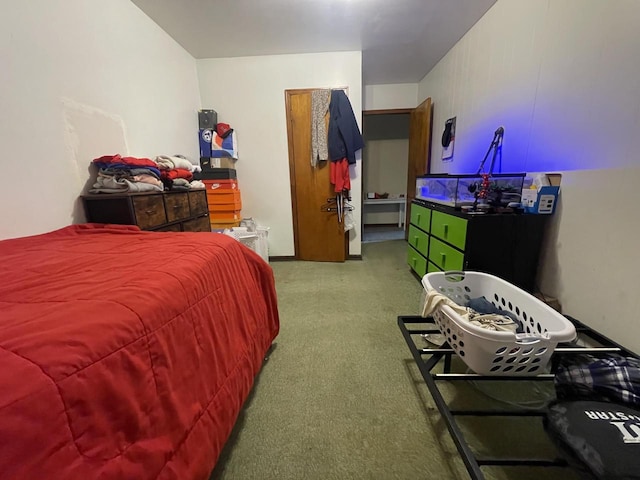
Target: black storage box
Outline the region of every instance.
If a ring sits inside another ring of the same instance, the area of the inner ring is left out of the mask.
[[[194,173],[194,179],[201,180],[216,180],[237,179],[236,169],[226,168],[216,168],[200,172]]]
[[[200,110],[198,113],[199,125],[199,129],[211,129],[215,130],[217,123],[217,112],[214,110]]]
[[[217,157],[213,158],[207,157],[200,157],[200,165],[203,171],[210,171],[220,169],[234,169],[235,165],[236,159],[229,157]]]

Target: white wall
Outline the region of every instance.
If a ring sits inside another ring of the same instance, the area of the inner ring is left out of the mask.
[[[454,163],[442,165],[440,141],[433,141],[432,172],[474,172],[485,153],[497,126],[504,125],[503,171],[563,171],[562,208],[555,216],[539,277],[541,289],[547,294],[560,297],[566,312],[601,330],[631,348],[640,351],[640,328],[637,320],[638,300],[633,277],[640,267],[637,251],[638,225],[635,205],[639,204],[640,172],[637,168],[640,149],[640,65],[635,59],[640,48],[637,21],[640,16],[640,2],[633,0],[521,0],[517,2],[499,0],[419,84],[419,101],[430,96],[434,102],[434,139],[439,139],[446,118],[458,116]]]
[[[504,125],[503,172],[590,169],[606,166],[629,166],[635,164],[640,146],[640,81],[640,63],[633,61],[640,48],[640,37],[637,33],[637,23],[640,16],[640,2],[633,0],[521,0],[514,2],[499,0],[419,84],[419,100],[431,96],[434,102],[434,139],[440,139],[445,119],[457,115],[455,154],[452,164],[441,164],[441,143],[434,140],[432,148],[432,172],[468,173],[476,170],[498,126]]]
[[[565,313],[595,327],[628,348],[640,353],[640,322],[638,316],[640,305],[638,274],[640,270],[640,258],[638,254],[638,240],[640,236],[640,225],[638,213],[640,202],[640,166],[593,170],[576,170],[563,173],[561,198],[547,235],[539,278],[544,291],[560,299]]]
[[[408,160],[409,114],[395,114],[391,115],[368,115],[364,117],[363,123],[365,147],[362,154],[363,162],[363,193],[370,192],[397,194],[406,194],[408,167]],[[398,224],[398,205],[390,205],[364,205],[363,224]]]
[[[417,106],[418,88],[418,83],[411,83],[409,84],[396,84],[366,85],[364,88],[364,110],[400,109],[401,108],[414,108]]]
[[[2,148],[0,162],[6,182],[0,192],[0,200],[3,204],[0,239],[44,232],[85,219],[77,198],[88,181],[90,161],[97,156],[115,153],[149,156],[165,153],[183,153],[197,158],[197,110],[200,106],[195,60],[144,14],[128,0],[101,2],[78,0],[31,0],[27,2],[3,2],[0,24],[0,141]]]
[[[285,106],[285,89],[348,87],[348,95],[360,127],[362,106],[361,52],[338,52],[330,53],[207,59],[197,61],[202,106],[218,111],[218,120],[229,124],[237,131],[239,159],[236,165],[239,186],[242,192],[243,216],[251,216],[260,223],[270,227],[269,246],[271,256],[294,256],[294,243]],[[360,237],[362,184],[360,153],[357,162],[350,170],[356,227],[350,234],[350,255],[361,254],[361,241]]]
[[[396,194],[406,194],[408,167],[408,139],[367,140],[363,152],[364,187],[363,185],[364,196],[368,192]],[[399,206],[395,204],[387,204],[385,205],[365,205],[363,212],[363,225],[389,225],[398,223]]]
[[[365,165],[364,184],[365,192],[370,192],[398,194],[406,194],[408,168],[407,164],[408,152],[408,138],[396,138],[398,139],[368,140],[363,151],[363,161]]]

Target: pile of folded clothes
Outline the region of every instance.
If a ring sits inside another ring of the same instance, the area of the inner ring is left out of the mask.
[[[163,191],[163,184],[161,180],[161,173],[156,163],[152,160],[147,158],[125,157],[114,155],[104,156],[94,159],[93,162],[99,169],[97,178],[89,193],[117,193],[138,192],[159,191]]]
[[[193,172],[200,172],[200,166],[192,164],[189,160],[184,157],[179,155],[171,156],[162,155],[155,158],[155,161],[161,173],[160,178],[166,190],[188,190],[191,188],[204,188],[204,183],[197,181],[193,181]]]

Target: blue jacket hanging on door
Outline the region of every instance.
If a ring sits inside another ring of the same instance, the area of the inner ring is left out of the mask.
[[[330,116],[328,130],[328,144],[329,160],[336,161],[347,158],[349,164],[355,163],[355,153],[364,146],[363,139],[350,103],[348,98],[343,90],[333,90],[331,93],[331,101],[329,107]]]

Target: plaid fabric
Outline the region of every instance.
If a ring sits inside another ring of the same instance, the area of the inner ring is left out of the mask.
[[[640,360],[632,357],[612,356],[598,358],[590,355],[582,354],[582,355],[562,357],[554,380],[557,397],[564,400],[581,400],[612,401],[640,407]]]

